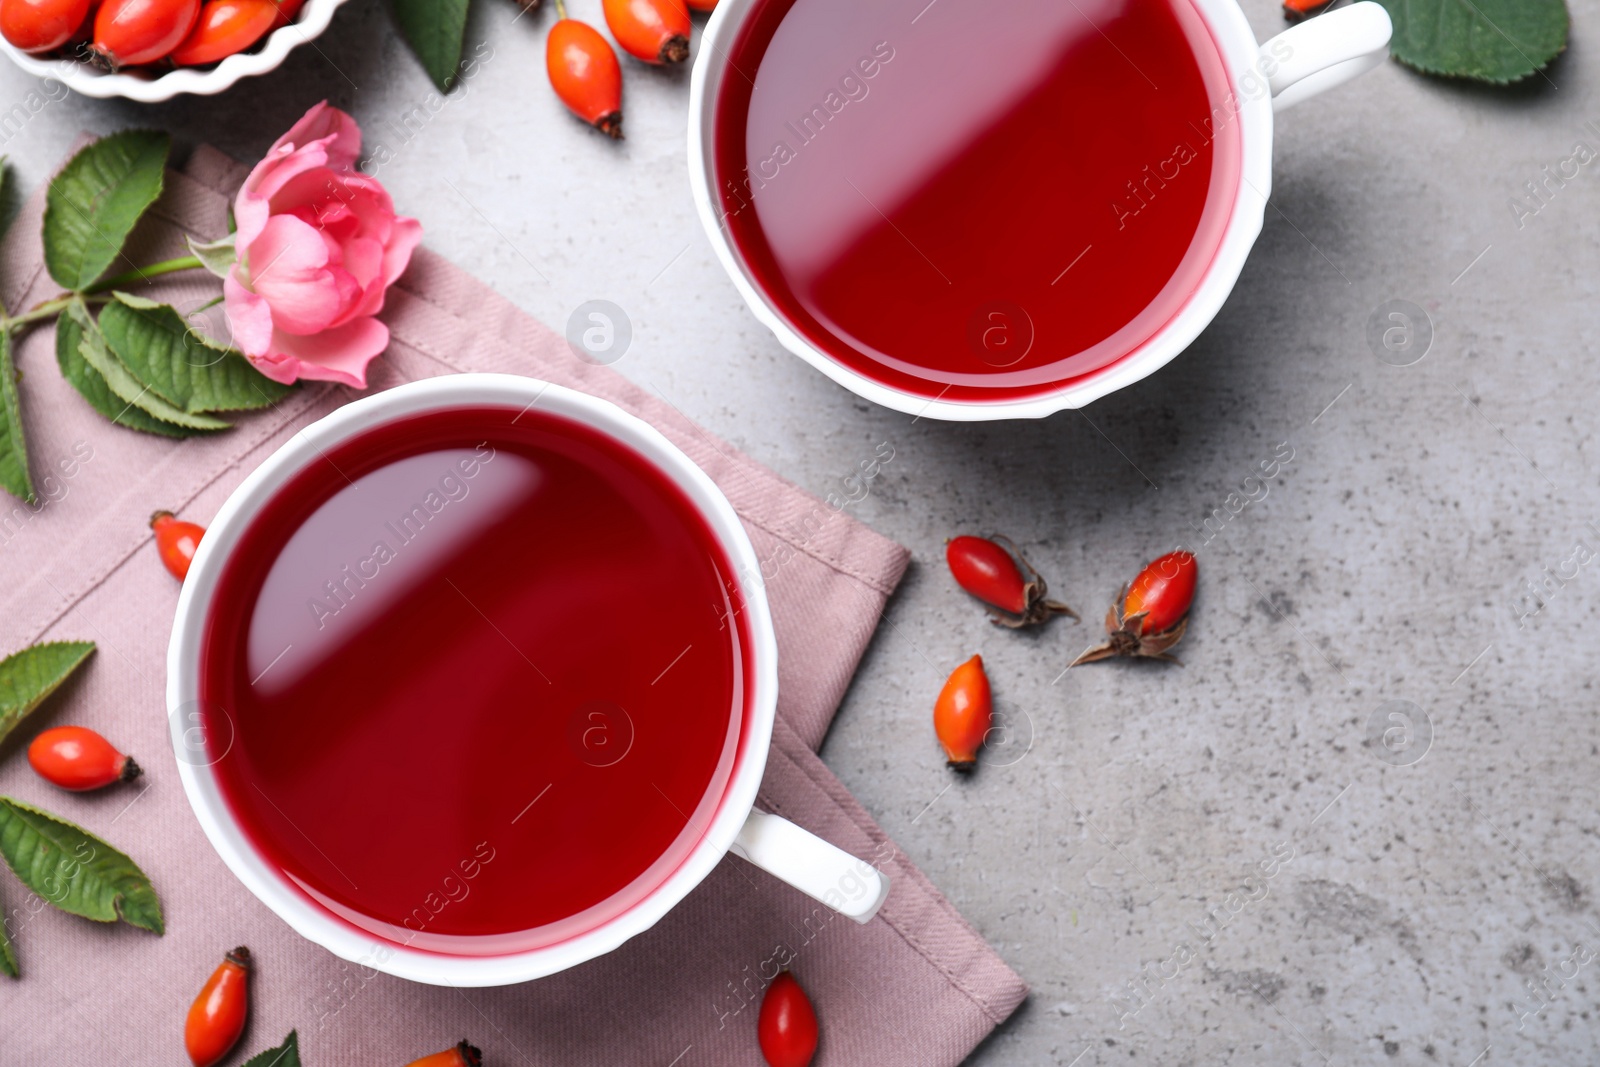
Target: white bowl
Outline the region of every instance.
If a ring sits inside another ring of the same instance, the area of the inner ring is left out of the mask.
[[[147,103],[162,102],[181,94],[212,95],[228,89],[242,78],[262,74],[277,68],[293,48],[315,38],[327,28],[335,11],[346,0],[307,0],[295,22],[274,31],[251,50],[229,56],[210,68],[178,68],[153,77],[136,69],[112,73],[79,60],[55,56],[35,56],[24,53],[0,37],[0,48],[22,69],[38,77],[52,79],[83,95],[98,98],[123,98]]]

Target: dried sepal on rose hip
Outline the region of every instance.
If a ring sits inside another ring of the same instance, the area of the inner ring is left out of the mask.
[[[977,755],[992,725],[993,715],[992,691],[980,655],[975,655],[951,672],[936,700],[933,717],[936,734],[952,769],[968,772],[976,765]]]
[[[1197,579],[1197,560],[1191,552],[1179,550],[1166,554],[1148,564],[1120,594],[1109,610],[1106,619],[1107,641],[1086,651],[1074,660],[1071,666],[1116,657],[1142,657],[1180,663],[1169,651],[1184,637]]]
[[[1010,539],[999,535],[988,538],[964,535],[948,540],[946,550],[947,563],[954,578],[964,590],[995,610],[989,616],[996,625],[1019,628],[1040,624],[1059,613],[1078,619],[1077,613],[1065,604],[1049,599],[1047,583]]]

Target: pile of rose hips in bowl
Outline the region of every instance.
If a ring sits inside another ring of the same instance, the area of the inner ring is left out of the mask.
[[[1185,634],[1197,580],[1197,560],[1191,552],[1179,549],[1149,562],[1112,602],[1105,619],[1106,639],[1077,656],[1068,667],[1122,656],[1179,663],[1170,651]],[[1008,538],[959,536],[946,543],[946,559],[953,577],[964,590],[989,608],[991,622],[1014,630],[1041,624],[1060,613],[1079,618],[1071,608],[1047,597],[1047,583]],[[975,767],[979,753],[993,727],[993,693],[980,655],[975,655],[953,670],[937,698],[933,715],[936,734],[952,769],[970,771]]]
[[[254,46],[273,30],[293,21],[305,0],[0,0],[0,34],[14,47],[33,56],[55,54],[83,59],[112,71],[146,66],[157,72],[168,66],[196,67],[209,65]]]

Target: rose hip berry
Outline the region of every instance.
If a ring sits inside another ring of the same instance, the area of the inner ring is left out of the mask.
[[[248,1011],[248,989],[251,958],[248,948],[241,946],[230,951],[208,979],[189,1010],[185,1027],[185,1046],[194,1067],[211,1067],[225,1057],[237,1042],[244,1028]]]
[[[463,1040],[448,1049],[422,1057],[411,1062],[407,1067],[481,1067],[482,1059],[481,1052],[467,1041]]]
[[[946,548],[947,562],[953,576],[965,591],[1004,614],[990,614],[994,624],[1017,628],[1040,624],[1058,613],[1078,618],[1076,612],[1066,605],[1047,598],[1047,584],[1010,540],[1003,537],[984,538],[963,535],[950,540]]]
[[[603,0],[603,11],[608,26],[620,46],[630,54],[644,61],[657,64],[678,64],[688,57],[691,24],[688,10],[683,0]]]
[[[1109,610],[1106,619],[1107,641],[1086,651],[1073,662],[1072,666],[1119,656],[1154,658],[1176,663],[1180,662],[1168,652],[1184,635],[1197,581],[1197,561],[1191,552],[1179,550],[1167,554],[1149,563],[1122,592]]]
[[[156,511],[151,517],[150,526],[154,532],[159,555],[166,568],[181,581],[185,579],[191,562],[205,532],[204,528],[194,523],[178,520],[170,511]]]
[[[181,66],[197,66],[213,63],[252,46],[270,30],[283,23],[281,8],[272,0],[208,0],[202,8],[196,24],[185,40],[170,55],[171,62]]]
[[[765,992],[757,1021],[758,1041],[764,1058],[771,1067],[808,1067],[814,1056],[819,1042],[819,1023],[811,1002],[791,973],[785,970],[774,979]]]
[[[1289,21],[1300,21],[1319,13],[1325,8],[1331,5],[1334,0],[1283,0],[1283,8],[1285,16]]]
[[[948,766],[959,771],[970,771],[976,764],[977,755],[992,724],[993,710],[991,689],[980,655],[975,655],[951,672],[936,701],[934,711],[934,724],[937,737],[947,756]]]
[[[547,72],[554,90],[565,105],[580,118],[615,139],[622,139],[621,86],[621,71],[616,55],[604,38],[592,27],[580,21],[567,18],[562,0],[556,0],[560,19],[549,31],[546,54]]]
[[[47,52],[63,46],[86,21],[91,5],[89,0],[0,0],[0,35],[17,48],[28,53]]]
[[[111,69],[153,62],[168,55],[184,41],[197,21],[200,11],[200,0],[104,0],[95,16],[92,50]]]
[[[118,782],[131,781],[143,772],[132,758],[121,753],[99,733],[85,727],[63,726],[42,731],[31,743],[28,750],[29,763],[38,774],[53,784],[71,791],[90,791]]]

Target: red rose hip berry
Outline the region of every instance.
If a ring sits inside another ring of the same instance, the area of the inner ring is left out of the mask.
[[[636,58],[655,64],[673,64],[683,62],[689,55],[690,16],[683,0],[603,0],[603,11],[608,26],[620,46]]]
[[[130,781],[141,774],[141,769],[132,758],[121,753],[100,734],[86,727],[62,726],[46,730],[35,737],[28,750],[29,763],[39,775],[59,787],[72,791],[90,791],[118,782]]]
[[[965,591],[1004,614],[991,614],[991,620],[998,625],[1020,628],[1041,623],[1058,613],[1077,618],[1076,612],[1066,605],[1047,598],[1047,584],[1010,540],[1003,537],[984,538],[965,535],[950,540],[946,547],[947,562],[953,576]]]
[[[154,62],[169,55],[183,43],[195,25],[200,13],[200,0],[103,0],[95,16],[92,49],[111,69]]]
[[[1120,594],[1109,610],[1106,619],[1107,641],[1086,651],[1073,661],[1074,665],[1120,656],[1151,658],[1179,662],[1169,651],[1184,635],[1195,591],[1198,571],[1197,561],[1192,553],[1178,549],[1150,562]]]
[[[467,1041],[463,1040],[448,1049],[422,1057],[411,1062],[407,1067],[481,1067],[482,1059],[481,1051]]]
[[[621,69],[615,53],[602,35],[589,24],[565,17],[564,4],[558,0],[558,13],[562,16],[549,30],[546,53],[547,73],[558,98],[579,118],[615,139],[622,139],[621,86]]]
[[[282,9],[274,0],[208,0],[202,8],[198,19],[188,36],[170,55],[171,62],[181,66],[198,66],[213,63],[252,46],[275,26],[284,24]]]
[[[244,1028],[248,1013],[248,985],[252,962],[248,948],[241,946],[226,953],[225,958],[208,979],[190,1008],[185,1023],[185,1046],[194,1067],[210,1067],[223,1059],[238,1041]]]
[[[17,48],[28,53],[39,53],[51,51],[67,43],[87,19],[91,0],[0,0],[0,35]]]
[[[194,523],[178,520],[170,511],[156,511],[151,517],[150,526],[154,532],[159,555],[166,569],[181,581],[185,579],[190,565],[205,532],[204,528]]]
[[[970,771],[975,766],[978,754],[992,725],[993,717],[992,690],[980,655],[975,655],[952,671],[937,698],[934,710],[934,724],[937,737],[947,756],[948,766],[959,771]]]
[[[811,1002],[791,973],[785,970],[776,977],[765,992],[757,1021],[758,1040],[762,1054],[769,1067],[808,1067],[814,1056],[819,1042],[819,1023]]]

